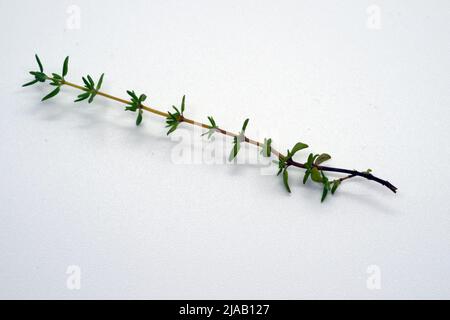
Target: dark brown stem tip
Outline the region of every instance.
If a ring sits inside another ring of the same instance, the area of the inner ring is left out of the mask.
[[[367,179],[375,181],[385,186],[391,190],[392,192],[397,193],[398,188],[396,187],[388,181],[380,179],[381,178],[376,177],[369,173],[368,175],[366,172],[365,176]]]

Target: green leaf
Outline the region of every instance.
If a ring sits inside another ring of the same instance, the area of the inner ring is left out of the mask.
[[[339,180],[335,180],[333,183],[331,191],[332,194],[334,194],[341,183],[341,181]]]
[[[327,196],[329,189],[325,184],[323,190],[322,195],[321,202],[323,202]]]
[[[177,107],[173,106],[172,106],[175,111],[176,116],[177,115],[181,115],[181,113]]]
[[[35,54],[35,58],[38,64],[40,72],[42,73],[44,70],[41,62],[37,54]]]
[[[311,170],[311,179],[316,182],[322,182],[322,178],[320,173],[318,169],[315,167],[314,166]]]
[[[307,184],[306,183],[308,179],[311,174],[311,169],[310,171],[309,169],[305,171],[305,174],[303,180],[303,184]]]
[[[271,146],[272,140],[271,138],[267,139],[265,137],[261,152],[262,155],[266,157],[270,157],[271,155]]]
[[[329,190],[330,188],[330,186],[328,178],[326,177],[323,171],[321,171],[322,181],[322,183],[328,187]]]
[[[85,93],[78,95],[78,99],[73,102],[78,102],[82,101],[86,99],[90,96],[90,92],[85,92]]]
[[[138,127],[141,123],[143,118],[142,115],[143,112],[142,109],[139,109],[138,115],[136,120],[136,124]]]
[[[131,105],[133,106],[127,106],[125,107],[125,111],[129,111],[136,112],[137,110],[137,106]]]
[[[49,99],[55,96],[59,93],[60,89],[60,87],[57,87],[56,89],[51,92],[43,98],[42,99],[41,101],[44,101]]]
[[[177,129],[178,123],[175,123],[175,124],[171,126],[171,127],[167,133],[167,135],[169,135],[174,131]]]
[[[38,80],[36,79],[32,81],[24,84],[21,86],[24,87],[30,86],[38,82]]]
[[[133,98],[131,99],[139,100],[134,91],[131,91],[127,90],[128,95],[129,95]]]
[[[315,164],[318,165],[319,165],[324,162],[331,159],[331,156],[329,154],[324,153],[320,155],[319,155],[315,161]]]
[[[214,119],[210,116],[208,116],[208,119],[210,123],[209,127],[208,125],[209,130],[201,135],[201,136],[208,135],[208,139],[210,139],[213,134],[215,133],[218,128]]]
[[[95,83],[90,75],[87,75],[87,78],[89,82],[91,90],[92,89],[93,89],[95,85]]]
[[[278,173],[277,171],[277,176],[279,176],[283,170],[282,166],[281,168],[280,166]]]
[[[62,76],[65,77],[67,75],[68,71],[69,56],[67,56],[64,61],[63,66]]]
[[[185,108],[185,95],[183,95],[181,106],[181,111],[180,115],[183,115]]]
[[[240,149],[240,140],[235,137],[234,140],[234,145],[229,156],[229,161],[231,162],[237,155]]]
[[[311,164],[313,163],[313,158],[314,156],[311,152],[308,157],[307,162],[306,164],[308,168],[311,168]]]
[[[294,154],[303,149],[309,148],[308,147],[308,145],[300,142],[296,144],[292,149],[290,153],[290,157],[294,156]]]
[[[82,79],[86,87],[86,88],[91,89],[92,89],[90,85],[90,84],[85,77],[82,77]]]
[[[90,91],[90,97],[88,101],[88,103],[92,103],[94,99],[97,94],[97,93],[96,91],[92,91],[91,93]]]
[[[244,133],[247,127],[249,120],[250,119],[246,119],[244,122],[242,129],[242,133]]]
[[[35,77],[35,80],[37,80],[41,82],[45,82],[47,79],[47,78],[46,74],[41,72],[31,71],[32,72],[28,72]]]
[[[140,103],[141,102],[144,102],[146,100],[147,96],[145,94],[141,94],[139,98]]]
[[[207,117],[210,122],[211,126],[210,125],[210,129],[214,128],[218,128],[217,127],[216,123],[212,116],[209,116]]]
[[[284,185],[289,193],[291,193],[291,192],[288,181],[288,170],[285,168],[283,171],[283,181]]]
[[[102,85],[104,76],[104,72],[100,77],[96,87],[96,90],[99,91]]]
[[[60,74],[52,73],[53,78],[56,80],[62,80],[62,76],[58,75]]]

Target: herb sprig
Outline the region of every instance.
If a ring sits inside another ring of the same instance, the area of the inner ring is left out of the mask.
[[[302,142],[298,142],[284,155],[272,147],[272,138],[265,138],[263,142],[259,142],[246,137],[245,133],[250,119],[244,121],[241,131],[237,134],[221,129],[217,126],[216,122],[212,116],[208,116],[209,124],[205,124],[189,119],[184,116],[186,96],[183,96],[180,108],[172,106],[175,112],[165,112],[143,105],[147,97],[144,93],[138,96],[134,91],[126,91],[131,100],[126,100],[104,93],[100,91],[103,82],[104,74],[101,75],[97,83],[88,75],[82,78],[84,86],[77,85],[66,80],[69,68],[69,56],[64,60],[61,74],[53,73],[49,76],[44,71],[43,65],[39,57],[35,54],[35,59],[39,70],[28,72],[35,78],[22,86],[27,87],[40,82],[43,83],[49,80],[51,86],[57,87],[44,97],[42,101],[55,97],[60,91],[62,86],[66,85],[83,91],[74,102],[78,102],[88,99],[88,103],[92,103],[95,97],[99,95],[126,104],[125,111],[137,112],[136,125],[141,125],[143,118],[143,110],[166,118],[167,136],[175,131],[182,122],[208,129],[203,135],[207,135],[209,140],[216,132],[233,138],[233,145],[229,157],[229,161],[236,159],[243,142],[261,148],[261,154],[265,157],[276,157],[279,161],[274,161],[278,166],[278,175],[282,174],[283,183],[287,191],[291,193],[288,168],[294,167],[306,170],[302,179],[303,184],[307,183],[309,179],[322,186],[321,201],[325,200],[329,194],[335,194],[343,181],[356,177],[361,177],[378,183],[386,187],[395,193],[398,189],[389,182],[373,175],[371,169],[360,171],[333,167],[323,166],[323,163],[330,160],[331,156],[326,153],[318,154],[310,153],[304,163],[295,161],[294,156],[300,151],[310,147]],[[345,174],[345,176],[330,181],[324,172],[332,172]]]

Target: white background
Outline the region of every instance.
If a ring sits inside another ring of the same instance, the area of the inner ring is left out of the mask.
[[[1,66],[0,173],[0,298],[255,298],[296,299],[303,298],[450,298],[449,131],[450,105],[450,1],[40,1],[0,1]],[[146,113],[142,127],[135,128],[135,114],[124,112],[121,105],[98,96],[92,105],[71,103],[79,92],[66,87],[58,97],[42,104],[39,100],[51,89],[47,84],[21,89],[21,84],[31,79],[27,72],[36,69],[33,53],[39,53],[47,72],[59,72],[65,55],[71,55],[68,79],[78,83],[88,72],[96,78],[105,71],[104,91],[126,98],[126,88],[147,93],[149,104],[166,110],[187,94],[187,116],[203,121],[212,114],[220,126],[238,132],[245,117],[251,118],[247,134],[254,138],[273,137],[275,146],[283,151],[299,141],[307,142],[314,152],[329,152],[333,157],[330,165],[364,170],[370,168],[399,187],[398,195],[372,182],[356,179],[341,186],[336,196],[321,204],[319,186],[300,184],[301,173],[291,169],[292,195],[286,194],[280,178],[264,174],[256,164],[180,164],[176,156],[177,148],[193,145],[194,154],[203,153],[192,141],[199,133],[184,125],[173,137],[166,137],[163,119]],[[73,265],[81,267],[81,290],[68,290],[66,269]],[[381,272],[381,289],[373,290],[366,286],[372,264]],[[368,6],[377,5],[381,12],[379,29],[372,19]],[[77,29],[77,9],[81,15]]]

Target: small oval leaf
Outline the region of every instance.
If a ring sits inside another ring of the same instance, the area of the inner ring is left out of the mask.
[[[328,193],[328,189],[326,185],[325,184],[323,189],[321,201],[322,203],[326,198]]]
[[[138,113],[138,115],[136,120],[136,124],[138,127],[141,123],[143,118],[142,113],[143,113],[141,109],[140,109]]]
[[[333,183],[332,190],[331,188],[331,193],[334,194],[341,183],[341,181],[339,180],[335,180]]]
[[[312,167],[314,168],[311,171],[311,179],[316,182],[321,183],[322,181],[322,177],[319,171],[316,167]]]
[[[55,96],[59,93],[60,89],[60,87],[57,87],[56,89],[51,92],[43,98],[42,99],[41,101],[44,101],[49,99]]]
[[[284,185],[289,193],[291,193],[291,192],[288,181],[288,171],[289,170],[285,169],[283,171],[283,181]]]
[[[318,165],[319,165],[324,162],[331,159],[331,156],[329,154],[324,153],[320,155],[319,155],[315,161],[315,164]]]
[[[309,148],[308,147],[308,145],[300,142],[298,142],[292,149],[290,153],[291,158],[294,154],[303,149]]]
[[[63,66],[62,76],[65,77],[67,75],[68,71],[69,56],[67,56],[64,61]]]

